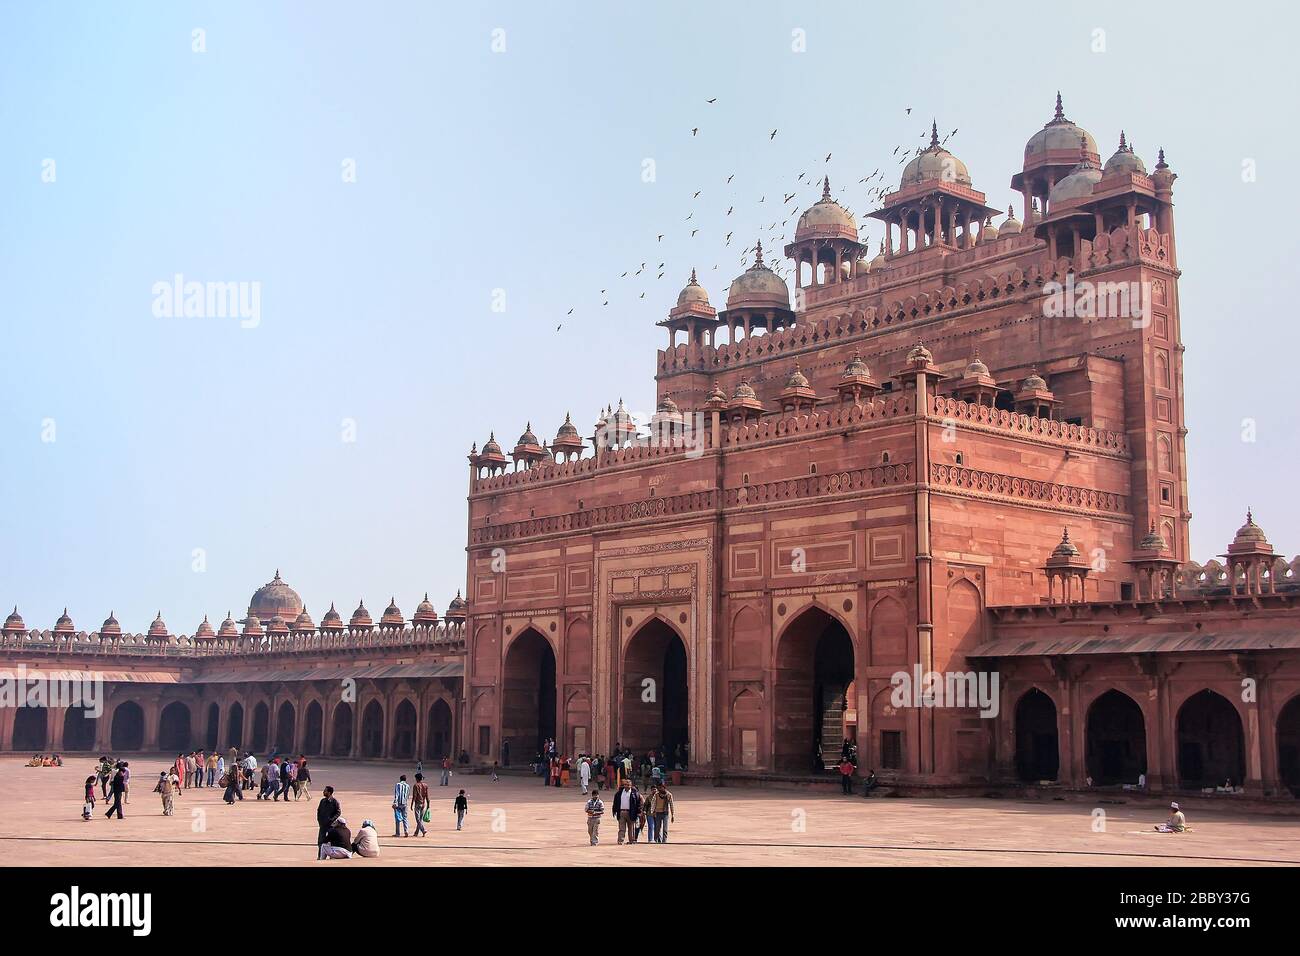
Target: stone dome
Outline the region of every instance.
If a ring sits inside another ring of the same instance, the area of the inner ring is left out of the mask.
[[[932,123],[932,135],[930,145],[904,167],[900,183],[900,189],[923,182],[936,181],[947,182],[970,186],[972,182],[966,165],[952,153],[940,145],[937,134],[937,124]]]
[[[303,610],[292,623],[291,628],[294,631],[308,632],[315,630],[315,624],[313,620],[305,607]]]
[[[1031,374],[1022,381],[1021,388],[1022,391],[1030,391],[1034,390],[1043,391],[1047,391],[1047,383],[1035,370],[1031,370]]]
[[[4,632],[16,633],[26,630],[25,624],[15,605],[13,612],[6,617],[3,627]]]
[[[115,617],[114,612],[110,611],[110,615],[105,620],[101,626],[99,632],[101,637],[116,637],[121,635],[122,631],[119,623]]]
[[[385,610],[380,619],[380,624],[387,626],[402,626],[405,622],[401,611],[395,603],[395,598],[390,598],[390,603]]]
[[[1167,544],[1162,536],[1156,529],[1156,525],[1152,521],[1148,532],[1139,543],[1139,550],[1157,552],[1161,552],[1167,550]]]
[[[418,604],[413,616],[413,622],[417,624],[426,625],[434,623],[438,620],[438,615],[426,592],[422,601]]]
[[[726,404],[726,395],[718,384],[714,382],[706,398],[706,405],[713,406],[722,406]]]
[[[464,620],[467,615],[467,603],[463,598],[458,588],[456,595],[449,603],[447,607],[446,618],[450,620]]]
[[[698,283],[695,269],[693,268],[688,283],[679,294],[677,301],[677,307],[682,308],[694,305],[710,306],[706,290]]]
[[[998,227],[992,225],[990,218],[986,218],[979,239],[980,243],[985,243],[995,241],[999,238],[1000,232]]]
[[[866,378],[870,378],[870,370],[866,363],[861,358],[860,353],[855,352],[843,371],[841,377],[843,379]]]
[[[277,614],[268,623],[266,627],[266,633],[269,635],[283,635],[289,633],[289,627],[287,622]]]
[[[557,437],[578,437],[578,432],[576,427],[571,421],[571,417],[567,412],[565,421],[558,430]]]
[[[799,365],[796,364],[794,370],[787,379],[785,385],[785,389],[798,389],[809,388],[809,381],[802,373]]]
[[[1231,552],[1246,550],[1271,550],[1271,546],[1267,540],[1264,532],[1253,520],[1253,513],[1248,510],[1246,523],[1237,530],[1229,550]]]
[[[329,630],[343,630],[343,624],[341,616],[337,611],[333,603],[331,603],[330,607],[323,617],[320,626],[320,630],[324,631]]]
[[[209,621],[206,615],[196,630],[194,636],[197,639],[215,639],[217,635]]]
[[[525,432],[521,434],[516,444],[517,446],[528,445],[538,445],[538,439],[531,429],[531,422],[527,422]]]
[[[666,396],[657,404],[657,413],[670,415],[679,413],[679,406],[670,397]]]
[[[1032,160],[1040,159],[1049,153],[1073,152],[1081,159],[1084,152],[1097,155],[1096,142],[1088,132],[1068,119],[1064,116],[1060,92],[1057,93],[1055,116],[1042,129],[1031,136],[1025,146],[1024,159],[1026,168],[1030,165]]]
[[[157,640],[166,640],[170,639],[170,634],[166,625],[161,616],[160,610],[156,617],[149,627],[146,637]]]
[[[1057,205],[1091,197],[1094,187],[1103,177],[1102,171],[1087,163],[1081,163],[1068,175],[1056,183],[1049,192],[1049,212],[1055,209]]]
[[[1016,219],[1013,206],[1009,205],[1006,218],[999,228],[999,237],[1008,237],[1014,235],[1019,235],[1022,229],[1022,225],[1020,221]]]
[[[367,628],[373,626],[373,621],[368,611],[364,606],[363,600],[352,614],[348,626],[356,628]]]
[[[496,441],[493,432],[492,432],[489,439],[484,446],[482,452],[483,456],[504,456],[501,447]]]
[[[238,636],[238,632],[236,624],[229,610],[227,616],[219,628],[217,636],[224,639],[234,638]]]
[[[750,386],[746,380],[742,380],[736,387],[733,393],[732,400],[753,400],[757,398],[755,390]]]
[[[756,247],[755,261],[747,270],[734,280],[729,289],[727,300],[727,310],[748,307],[790,309],[789,289],[785,281],[763,263],[761,241]]]
[[[965,375],[969,377],[981,376],[985,376],[989,375],[989,369],[986,364],[982,362],[978,355],[978,351],[976,351],[970,363],[966,366]]]
[[[242,633],[245,637],[258,637],[262,636],[264,632],[260,621],[258,617],[254,615],[248,615],[244,621],[244,625]]]
[[[912,364],[925,363],[931,363],[933,360],[933,355],[922,343],[918,342],[909,352],[907,357],[907,361]]]
[[[1127,143],[1125,133],[1121,131],[1118,149],[1105,164],[1103,172],[1105,176],[1123,173],[1129,173],[1146,176],[1147,171],[1144,163],[1134,152],[1131,146]]]
[[[255,592],[248,607],[248,615],[257,617],[261,621],[268,621],[277,616],[287,621],[296,619],[303,609],[303,602],[297,593],[282,580],[277,569],[274,578]]]
[[[71,634],[75,632],[75,628],[72,620],[68,614],[66,607],[63,612],[56,622],[54,629],[54,634]]]
[[[882,239],[877,255],[870,261],[870,269],[873,271],[883,267],[887,262],[884,250],[884,243]]]
[[[1064,529],[1062,540],[1055,548],[1052,553],[1052,558],[1070,558],[1079,556],[1079,552],[1076,546],[1069,540],[1068,529]]]
[[[798,221],[794,236],[796,242],[807,239],[824,238],[846,238],[852,241],[858,241],[858,226],[852,214],[831,197],[828,177],[824,177],[822,198],[803,212]]]

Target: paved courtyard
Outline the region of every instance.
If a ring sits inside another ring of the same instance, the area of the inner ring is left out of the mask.
[[[849,798],[838,793],[683,786],[674,790],[678,813],[667,845],[617,847],[615,825],[606,817],[599,847],[588,846],[580,790],[546,788],[532,778],[453,775],[451,787],[440,787],[431,771],[434,814],[428,838],[392,839],[390,801],[396,774],[413,770],[392,764],[313,760],[313,798],[286,805],[248,799],[227,808],[217,788],[183,792],[173,817],[162,817],[159,797],[150,791],[165,758],[130,755],[134,790],[123,821],[104,819],[102,803],[90,823],[80,819],[82,785],[94,762],[72,757],[63,768],[25,768],[23,757],[0,757],[0,860],[9,865],[161,864],[172,866],[304,863],[311,866],[528,865],[936,865],[1101,866],[1300,864],[1300,818],[1195,809],[1188,814],[1193,833],[1158,835],[1150,827],[1164,819],[1159,805],[1105,805],[1105,832],[1094,832],[1093,806],[1075,802],[966,799]],[[315,863],[315,808],[322,785],[333,784],[353,831],[369,816],[381,834],[381,859]],[[450,801],[460,787],[466,788],[471,808],[464,831],[456,832]]]

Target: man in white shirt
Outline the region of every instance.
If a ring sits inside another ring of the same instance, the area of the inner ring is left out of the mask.
[[[402,773],[395,787],[392,808],[394,813],[395,823],[395,837],[409,837],[409,829],[407,809],[410,798],[410,786],[407,781],[406,775]]]
[[[579,767],[579,774],[582,794],[587,794],[589,787],[591,775],[591,766],[588,758],[585,756],[580,760]]]

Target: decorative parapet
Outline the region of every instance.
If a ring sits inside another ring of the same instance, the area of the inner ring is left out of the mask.
[[[690,370],[715,372],[780,355],[800,353],[808,349],[857,340],[873,333],[995,304],[1039,291],[1046,282],[1065,282],[1066,277],[1120,265],[1145,264],[1172,269],[1172,237],[1152,230],[1120,228],[1085,243],[1073,258],[1049,259],[953,285],[936,286],[927,292],[894,300],[885,305],[812,320],[801,314],[792,327],[712,347],[680,345],[658,352],[658,370],[660,374]]]
[[[0,652],[9,651],[198,658],[260,654],[308,654],[320,651],[394,647],[426,647],[442,650],[455,650],[464,648],[466,629],[463,624],[441,622],[435,626],[427,626],[335,633],[294,633],[287,635],[229,639],[198,639],[182,635],[164,643],[137,633],[103,637],[97,632],[79,632],[72,634],[56,634],[48,630],[0,636]]]
[[[931,464],[930,482],[934,485],[974,497],[1005,500],[1020,500],[1059,509],[1130,519],[1127,496],[1120,494],[1075,486],[975,470],[970,468],[935,462]]]
[[[582,532],[608,525],[615,525],[642,520],[665,518],[712,510],[715,505],[714,490],[710,490],[663,497],[657,497],[588,509],[564,514],[484,526],[470,530],[470,546],[483,545],[555,534]]]
[[[1175,574],[1176,593],[1181,597],[1212,596],[1231,593],[1227,567],[1217,559],[1212,559],[1203,564],[1192,561],[1180,565]],[[1300,557],[1295,557],[1288,562],[1285,557],[1278,555],[1269,567],[1265,580],[1271,577],[1275,591],[1300,591]],[[1245,570],[1238,566],[1237,581],[1239,586],[1245,583]]]
[[[724,492],[724,506],[728,508],[783,502],[864,491],[868,489],[910,484],[913,480],[913,466],[909,461],[828,474],[809,475],[728,489]]]
[[[1091,427],[1035,417],[982,405],[971,404],[944,396],[934,396],[931,405],[931,412],[935,417],[985,427],[992,431],[1009,432],[1033,439],[1072,444],[1119,456],[1128,457],[1131,451],[1127,434],[1121,431],[1098,429]]]

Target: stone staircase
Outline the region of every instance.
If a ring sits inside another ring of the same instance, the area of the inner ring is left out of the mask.
[[[837,769],[844,740],[843,727],[843,706],[842,693],[827,692],[823,702],[823,714],[820,739],[823,765],[826,770]]]

